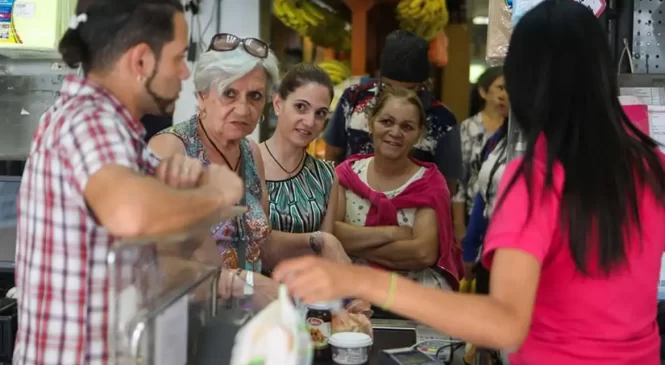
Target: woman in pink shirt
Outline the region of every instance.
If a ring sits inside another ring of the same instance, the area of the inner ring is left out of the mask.
[[[640,364],[659,365],[659,336],[656,322],[657,288],[661,258],[665,245],[665,158],[654,141],[634,127],[623,112],[617,97],[617,73],[608,48],[606,36],[594,15],[584,6],[570,0],[546,0],[524,16],[514,30],[505,64],[506,84],[515,117],[527,140],[526,155],[507,164],[500,188],[499,198],[485,241],[483,262],[492,272],[489,295],[467,295],[426,288],[390,273],[307,258],[286,262],[277,268],[274,278],[285,281],[292,294],[309,302],[341,297],[358,297],[424,323],[442,332],[480,345],[512,351],[510,365]]]

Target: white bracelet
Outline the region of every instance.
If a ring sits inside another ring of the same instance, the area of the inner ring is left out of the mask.
[[[244,289],[244,295],[253,295],[254,280],[253,276],[254,272],[247,269],[246,273]]]

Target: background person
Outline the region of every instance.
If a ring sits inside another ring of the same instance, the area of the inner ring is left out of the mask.
[[[462,169],[459,128],[454,114],[432,95],[425,85],[430,75],[430,66],[428,58],[429,43],[424,39],[404,30],[396,30],[388,35],[380,59],[380,79],[352,86],[345,90],[340,99],[330,122],[324,133],[326,145],[325,158],[338,164],[353,154],[368,154],[373,152],[372,140],[368,127],[368,114],[376,102],[383,85],[408,88],[417,92],[425,109],[428,128],[414,147],[412,156],[422,161],[435,163],[446,178],[450,192],[455,192],[458,179],[462,178]]]
[[[307,153],[306,148],[322,131],[328,116],[330,103],[333,96],[333,85],[327,73],[315,65],[302,63],[294,66],[283,78],[273,98],[273,107],[278,119],[277,127],[272,137],[260,145],[265,167],[266,183],[269,201],[269,216],[273,230],[291,234],[288,239],[276,244],[271,248],[282,253],[272,253],[281,259],[315,253],[322,253],[333,259],[350,260],[333,234],[338,185],[333,164],[319,159]],[[325,242],[336,247],[320,247],[320,242]]]
[[[507,119],[509,110],[508,103],[508,96],[505,90],[503,71],[503,66],[490,67],[480,76],[471,93],[470,113],[471,117],[462,122],[460,128],[461,139],[462,163],[464,174],[459,181],[453,200],[453,214],[456,239],[460,243],[465,234],[468,220],[473,208],[474,199],[478,193],[478,176],[483,160],[482,152],[488,140],[503,124]]]
[[[427,129],[425,112],[415,92],[402,88],[386,88],[369,114],[369,130],[373,138],[374,154],[352,156],[336,168],[341,183],[335,234],[340,239],[347,253],[358,259],[387,269],[401,272],[406,276],[424,285],[440,288],[457,289],[462,270],[461,255],[454,242],[450,212],[450,195],[443,177],[434,164],[420,161],[409,156],[413,147]]]
[[[121,238],[160,235],[182,230],[222,207],[228,207],[242,195],[241,180],[227,169],[220,167],[203,168],[197,161],[178,156],[160,161],[147,149],[143,139],[145,131],[139,120],[144,114],[171,115],[183,81],[190,76],[184,58],[188,42],[188,30],[180,1],[123,1],[97,0],[78,2],[75,21],[62,38],[59,49],[65,63],[73,68],[82,67],[85,77],[67,76],[57,99],[42,117],[34,134],[19,193],[17,210],[16,281],[19,323],[13,357],[13,364],[38,365],[103,365],[109,362],[109,309],[107,254]]]
[[[516,121],[526,140],[526,150],[523,157],[511,161],[506,167],[484,246],[483,264],[491,268],[490,295],[470,295],[427,288],[384,272],[311,258],[296,259],[282,264],[275,271],[275,278],[286,282],[292,294],[309,302],[354,295],[426,324],[441,332],[479,345],[512,351],[509,364],[573,364],[659,364],[660,341],[656,319],[657,288],[665,238],[665,158],[656,142],[641,132],[625,115],[618,99],[617,74],[604,31],[594,14],[581,3],[565,0],[543,1],[522,17],[512,33],[509,50],[505,63],[506,83]]]
[[[506,121],[489,139],[481,152],[482,158],[482,165],[478,175],[478,192],[475,199],[466,234],[462,241],[463,257],[465,269],[465,278],[470,281],[476,277],[476,293],[489,294],[489,271],[479,264],[479,253],[496,200],[499,184],[507,162],[507,132],[508,126]]]

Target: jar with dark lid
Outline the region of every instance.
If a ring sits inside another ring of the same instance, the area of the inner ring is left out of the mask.
[[[332,323],[332,315],[331,306],[327,303],[309,305],[306,317],[307,326],[310,333],[314,351],[314,359],[317,361],[330,361],[332,355],[330,347],[328,342],[331,335]]]

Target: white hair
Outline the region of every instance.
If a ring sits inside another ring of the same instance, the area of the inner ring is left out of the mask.
[[[266,71],[267,77],[267,91],[268,97],[272,92],[274,86],[278,84],[280,78],[278,61],[272,51],[270,51],[267,58],[260,58],[252,55],[246,52],[241,44],[235,50],[221,52],[212,50],[203,53],[195,64],[194,77],[194,83],[196,91],[203,94],[207,94],[214,86],[220,95],[233,83],[247,75],[259,65]]]

